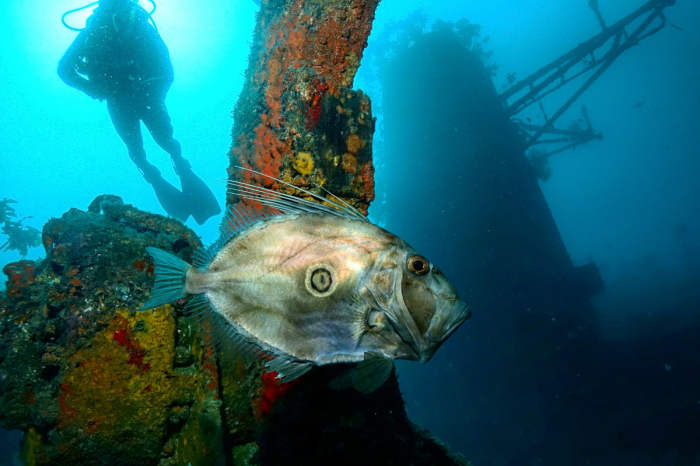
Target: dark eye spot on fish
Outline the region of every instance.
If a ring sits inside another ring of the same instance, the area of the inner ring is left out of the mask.
[[[420,256],[413,256],[408,259],[407,265],[409,270],[413,273],[419,275],[425,275],[429,270],[429,264],[427,260]]]
[[[337,279],[335,271],[332,267],[326,264],[315,264],[307,269],[305,284],[308,291],[313,295],[317,297],[325,297],[331,295],[335,289],[337,284]]]
[[[331,274],[328,270],[321,268],[312,271],[311,281],[311,285],[314,290],[320,293],[325,293],[330,289],[332,282],[332,278]]]

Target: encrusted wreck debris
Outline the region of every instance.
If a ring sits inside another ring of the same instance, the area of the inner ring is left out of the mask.
[[[180,310],[167,305],[151,312],[136,313],[153,283],[153,267],[143,248],[152,245],[178,251],[186,259],[202,244],[196,235],[178,221],[140,211],[115,196],[99,196],[86,211],[73,209],[46,224],[41,235],[47,257],[39,263],[26,261],[3,268],[9,279],[7,291],[0,304],[0,426],[25,431],[23,458],[26,464],[151,464],[160,457],[162,464],[214,463],[224,455],[217,430],[221,429],[217,374],[210,347],[200,343],[200,336],[181,315]]]

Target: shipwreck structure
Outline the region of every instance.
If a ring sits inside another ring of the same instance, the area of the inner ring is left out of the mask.
[[[663,12],[666,8],[675,4],[675,0],[650,0],[636,10],[610,26],[606,24],[598,7],[598,0],[590,0],[589,5],[599,21],[602,31],[520,81],[515,82],[514,75],[510,86],[500,94],[506,107],[506,114],[514,120],[525,135],[524,142],[526,149],[537,145],[547,145],[554,148],[543,156],[548,157],[594,140],[602,140],[602,135],[594,131],[585,108],[581,108],[586,127],[570,129],[556,128],[555,124],[583,94],[623,53],[636,46],[644,39],[657,33],[669,24]],[[549,96],[564,88],[568,88],[577,87],[561,105],[549,116],[543,104]],[[536,125],[518,118],[520,114],[533,105],[538,105],[544,120],[544,124]]]
[[[549,147],[546,157],[601,137],[592,129],[584,107],[585,128],[559,129],[554,124],[619,55],[667,25],[662,11],[674,2],[653,0],[613,25],[603,25],[603,31],[534,73],[500,92],[495,88],[476,26],[464,20],[453,23],[438,21],[429,29],[417,19],[392,32],[399,37],[380,71],[384,133],[383,163],[391,167],[392,177],[382,187],[388,208],[378,213],[388,227],[443,266],[474,311],[466,338],[464,332],[445,345],[451,350],[436,356],[448,369],[435,370],[429,392],[420,380],[407,381],[420,396],[407,401],[422,405],[412,411],[419,421],[435,418],[431,411],[442,407],[438,425],[448,426],[434,432],[477,464],[574,464],[571,456],[586,449],[581,442],[595,428],[584,421],[587,411],[601,402],[594,386],[600,379],[601,352],[597,319],[590,298],[605,289],[595,264],[572,264],[526,153],[533,146]],[[574,87],[569,97],[551,115],[546,112],[547,97]],[[535,126],[520,115],[531,106],[543,112],[544,124]],[[426,400],[441,399],[466,401],[461,409],[450,410]]]
[[[144,248],[151,245],[173,252],[189,262],[201,243],[194,233],[177,221],[143,212],[113,196],[99,196],[85,211],[73,209],[46,224],[41,235],[47,258],[39,263],[25,261],[6,266],[7,290],[0,298],[0,426],[24,431],[22,458],[25,464],[194,465],[365,464],[461,465],[467,463],[409,420],[395,376],[371,395],[329,390],[326,383],[345,368],[322,367],[289,384],[281,385],[258,364],[223,363],[179,302],[139,314],[153,283],[153,265]],[[386,142],[396,158],[394,177],[412,182],[383,187],[390,205],[413,205],[413,218],[435,218],[425,195],[451,200],[450,217],[462,235],[452,248],[427,244],[423,250],[452,255],[468,291],[464,299],[484,317],[473,319],[480,334],[501,336],[501,340],[482,341],[476,352],[470,342],[457,344],[469,357],[458,362],[462,393],[442,393],[441,397],[469,398],[476,407],[491,394],[506,401],[515,385],[521,397],[546,399],[550,385],[577,388],[575,372],[562,369],[565,364],[585,371],[586,339],[596,338],[596,322],[590,318],[589,298],[600,286],[593,266],[573,267],[523,152],[543,135],[553,133],[554,115],[543,128],[527,128],[512,119],[520,107],[539,101],[544,88],[534,78],[512,86],[506,95],[498,95],[483,64],[446,30],[427,36],[396,60],[386,79],[410,73],[417,75],[402,92],[385,85]],[[351,88],[367,42],[378,0],[263,0],[256,26],[245,85],[234,112],[229,176],[299,195],[299,191],[237,169],[244,166],[305,189],[326,189],[365,212],[374,198],[373,138],[375,122],[369,97]],[[516,416],[538,429],[561,435],[556,414],[514,409],[515,399],[488,412],[474,408],[467,422]],[[460,447],[497,450],[504,434],[491,424]],[[416,60],[437,50],[446,61],[459,63],[459,74],[436,66],[429,70],[440,75],[440,86]],[[645,36],[602,23],[606,37],[630,46]],[[440,177],[447,165],[454,176],[434,189],[420,184],[422,179]],[[411,222],[412,236],[431,237],[426,223]],[[659,16],[667,2],[655,1],[644,12]],[[406,227],[388,213],[388,226],[399,234]],[[403,157],[417,153],[418,175]],[[413,130],[407,134],[398,122],[408,119]],[[540,437],[522,436],[522,448]],[[228,193],[227,204],[241,202],[235,193]],[[543,375],[538,384],[529,383],[533,372]],[[550,84],[563,78],[555,74],[542,79]],[[530,354],[530,358],[510,359],[511,354]],[[389,116],[407,107],[400,120]],[[437,139],[445,143],[439,153],[434,149]],[[439,108],[439,119],[425,120]],[[507,361],[495,372],[492,364]],[[535,132],[524,140],[522,130]],[[566,71],[562,64],[551,70]]]

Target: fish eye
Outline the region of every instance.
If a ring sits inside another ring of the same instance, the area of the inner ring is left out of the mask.
[[[429,269],[429,262],[424,258],[420,256],[416,255],[409,258],[407,262],[407,266],[409,270],[413,273],[417,275],[424,275],[428,273]]]

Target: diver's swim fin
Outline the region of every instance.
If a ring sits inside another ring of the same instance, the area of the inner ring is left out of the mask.
[[[150,176],[146,179],[152,186],[161,205],[167,214],[183,222],[187,220],[190,215],[189,206],[182,192],[172,185],[159,174],[156,176]]]
[[[221,209],[212,191],[192,170],[187,163],[184,167],[182,163],[178,168],[177,171],[181,181],[183,199],[185,207],[199,225],[203,224],[211,217],[221,213]]]

